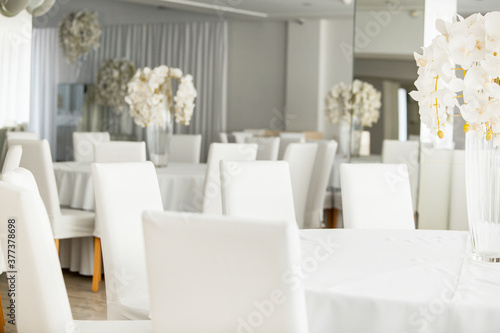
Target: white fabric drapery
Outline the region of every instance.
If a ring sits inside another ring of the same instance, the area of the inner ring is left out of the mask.
[[[0,127],[9,126],[13,126],[16,124],[28,122],[29,116],[29,93],[30,69],[31,37],[31,15],[25,12],[17,16],[9,18],[0,15],[0,71],[1,75],[0,86]]]
[[[192,74],[198,94],[194,116],[189,127],[177,126],[176,133],[194,133],[203,135],[202,156],[206,156],[210,142],[217,140],[218,133],[225,130],[226,124],[227,28],[226,21],[213,21],[209,22],[200,22],[106,26],[102,28],[101,47],[96,51],[92,51],[77,65],[69,65],[64,58],[58,44],[58,32],[56,28],[33,29],[32,75],[31,90],[31,114],[30,129],[38,133],[41,138],[47,138],[51,144],[51,149],[55,152],[55,117],[57,110],[57,84],[62,83],[93,83],[100,65],[107,59],[118,59],[125,58],[131,60],[137,68],[158,66],[162,64],[182,69],[184,73]],[[138,138],[142,138],[142,130],[130,122],[130,126],[136,133]]]

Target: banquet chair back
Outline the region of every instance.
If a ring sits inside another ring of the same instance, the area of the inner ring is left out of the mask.
[[[106,280],[107,315],[109,319],[148,319],[149,313],[148,290],[144,257],[144,242],[142,230],[141,214],[145,210],[163,210],[162,201],[155,168],[151,162],[140,162],[136,163],[92,163],[92,176],[94,184],[96,205],[96,215],[98,215]]]
[[[221,161],[220,165],[222,189],[222,205],[224,215],[246,218],[258,218],[296,222],[291,182],[288,162],[284,161],[255,161],[251,162],[239,161]]]
[[[12,259],[7,256],[8,229],[8,220],[15,216],[15,224],[12,224],[15,231],[16,257],[14,270],[18,272],[16,279],[16,289],[20,291],[15,295],[16,313],[16,326],[18,332],[66,332],[68,326],[72,321],[72,314],[54,242],[50,223],[43,203],[39,195],[35,191],[1,181],[0,186],[0,200],[8,209],[0,210],[1,219],[0,232],[5,260]]]
[[[304,133],[280,133],[280,143],[279,147],[278,158],[279,160],[283,160],[287,148],[289,144],[294,143],[304,143],[306,142],[305,135]]]
[[[9,148],[6,155],[3,166],[2,167],[2,174],[6,174],[5,173],[13,170],[18,167],[19,167],[22,155],[22,146],[20,145],[14,145]]]
[[[330,177],[338,145],[336,141],[332,140],[331,141],[321,140],[315,142],[318,146],[310,183],[309,186],[306,204],[304,222],[304,228],[320,228],[324,219],[323,217],[323,213],[329,178]]]
[[[415,229],[408,170],[406,164],[341,164],[340,169],[344,226],[345,228],[368,229]]]
[[[6,132],[6,138],[7,140],[14,139],[35,140],[38,140],[38,134],[34,132],[18,131],[10,131]]]
[[[221,160],[234,161],[255,161],[257,153],[257,144],[227,144],[211,143],[209,150],[203,193],[202,208],[202,213],[211,214],[222,215],[221,185],[220,178],[220,167],[219,165]]]
[[[382,163],[395,164],[403,163],[406,164],[409,172],[411,193],[412,195],[412,204],[415,213],[417,206],[418,189],[419,175],[419,149],[420,141],[408,141],[388,140],[384,140],[382,148]]]
[[[229,143],[229,139],[227,133],[223,132],[221,132],[220,131],[219,136],[220,143]]]
[[[154,332],[205,332],[209,333],[228,332],[269,332],[306,333],[308,329],[304,291],[301,283],[287,283],[282,277],[285,272],[290,272],[300,265],[300,240],[296,225],[283,221],[237,218],[168,212],[144,212],[143,217],[148,279],[151,289],[151,307]],[[259,321],[258,316],[265,318]]]
[[[449,226],[450,185],[453,156],[453,149],[422,148],[420,160],[420,170],[418,200],[418,229],[425,229],[446,230]]]
[[[107,132],[73,132],[73,139],[74,157],[75,161],[80,162],[94,162],[94,145],[97,143],[106,142],[110,142],[110,134]]]
[[[280,143],[280,137],[247,137],[245,140],[246,143],[253,143],[258,145],[257,151],[257,155],[256,160],[261,160],[274,161],[278,160],[279,149]]]
[[[111,332],[136,333],[152,331],[150,321],[74,321],[72,315],[65,284],[53,239],[52,231],[45,207],[36,189],[36,184],[32,174],[26,169],[18,168],[13,171],[8,172],[8,176],[14,173],[25,181],[21,187],[0,180],[0,202],[6,203],[9,208],[0,210],[0,218],[4,223],[0,224],[0,243],[4,245],[3,250],[5,260],[11,259],[7,254],[9,236],[7,220],[16,217],[14,226],[15,234],[16,253],[14,270],[18,272],[16,278],[16,289],[20,291],[13,297],[16,305],[16,327],[18,332],[37,332],[44,333],[61,332],[98,333]]]
[[[283,159],[289,163],[290,172],[296,219],[299,228],[304,228],[305,211],[308,192],[314,166],[318,145],[314,143],[293,143],[288,145],[288,146]]]
[[[170,162],[189,163],[200,163],[200,158],[202,139],[202,135],[173,135],[170,145],[170,151],[169,160]]]
[[[245,143],[247,138],[255,137],[253,136],[255,135],[251,132],[232,132],[232,134],[235,140],[235,144],[236,143],[242,144]]]
[[[146,147],[145,142],[115,141],[109,141],[111,142],[96,143],[94,146],[94,159],[96,163],[109,163],[132,162],[146,162]]]

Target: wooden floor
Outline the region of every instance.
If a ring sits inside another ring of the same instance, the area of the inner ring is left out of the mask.
[[[83,276],[76,273],[72,273],[67,270],[63,270],[64,277],[74,319],[79,320],[106,320],[106,297],[104,281],[103,280],[100,284],[99,292],[95,293],[91,291],[92,277]],[[0,287],[3,309],[5,314],[7,314],[6,307],[9,303],[7,292],[7,288],[6,273],[0,275]],[[13,333],[17,332],[16,327],[6,322],[10,319],[6,316],[6,321],[5,332],[9,333]]]

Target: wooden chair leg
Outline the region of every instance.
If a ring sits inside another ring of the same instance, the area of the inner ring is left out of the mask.
[[[56,250],[59,255],[59,239],[55,239],[54,241],[55,241]]]
[[[94,237],[94,267],[92,285],[92,291],[97,292],[99,289],[99,283],[101,280],[101,245],[100,238],[96,237]]]
[[[333,226],[331,227],[335,228],[338,228],[338,209],[333,209]]]
[[[326,215],[326,228],[333,228],[333,209],[325,209]]]
[[[0,333],[4,333],[5,332],[4,328],[5,324],[5,321],[3,309],[3,305],[1,299],[1,294],[0,297],[0,314],[1,318]]]

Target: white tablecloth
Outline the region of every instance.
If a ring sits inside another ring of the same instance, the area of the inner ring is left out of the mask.
[[[199,212],[201,208],[201,200],[206,168],[205,164],[171,163],[165,168],[156,168],[163,204],[164,210]],[[94,192],[90,164],[83,162],[61,162],[54,164],[54,170],[61,205],[79,209],[89,210],[93,211],[95,206],[94,199]],[[92,275],[93,269],[93,238],[84,238],[65,240],[60,241],[60,258],[62,267],[78,272],[84,275]]]
[[[390,333],[432,332],[439,333],[487,333],[500,332],[500,264],[478,262],[467,256],[468,233],[452,231],[430,231],[426,230],[406,231],[338,230],[301,230],[303,259],[302,268],[287,278],[293,283],[297,280],[303,280],[306,292],[310,333],[338,332],[347,333],[371,332]]]

